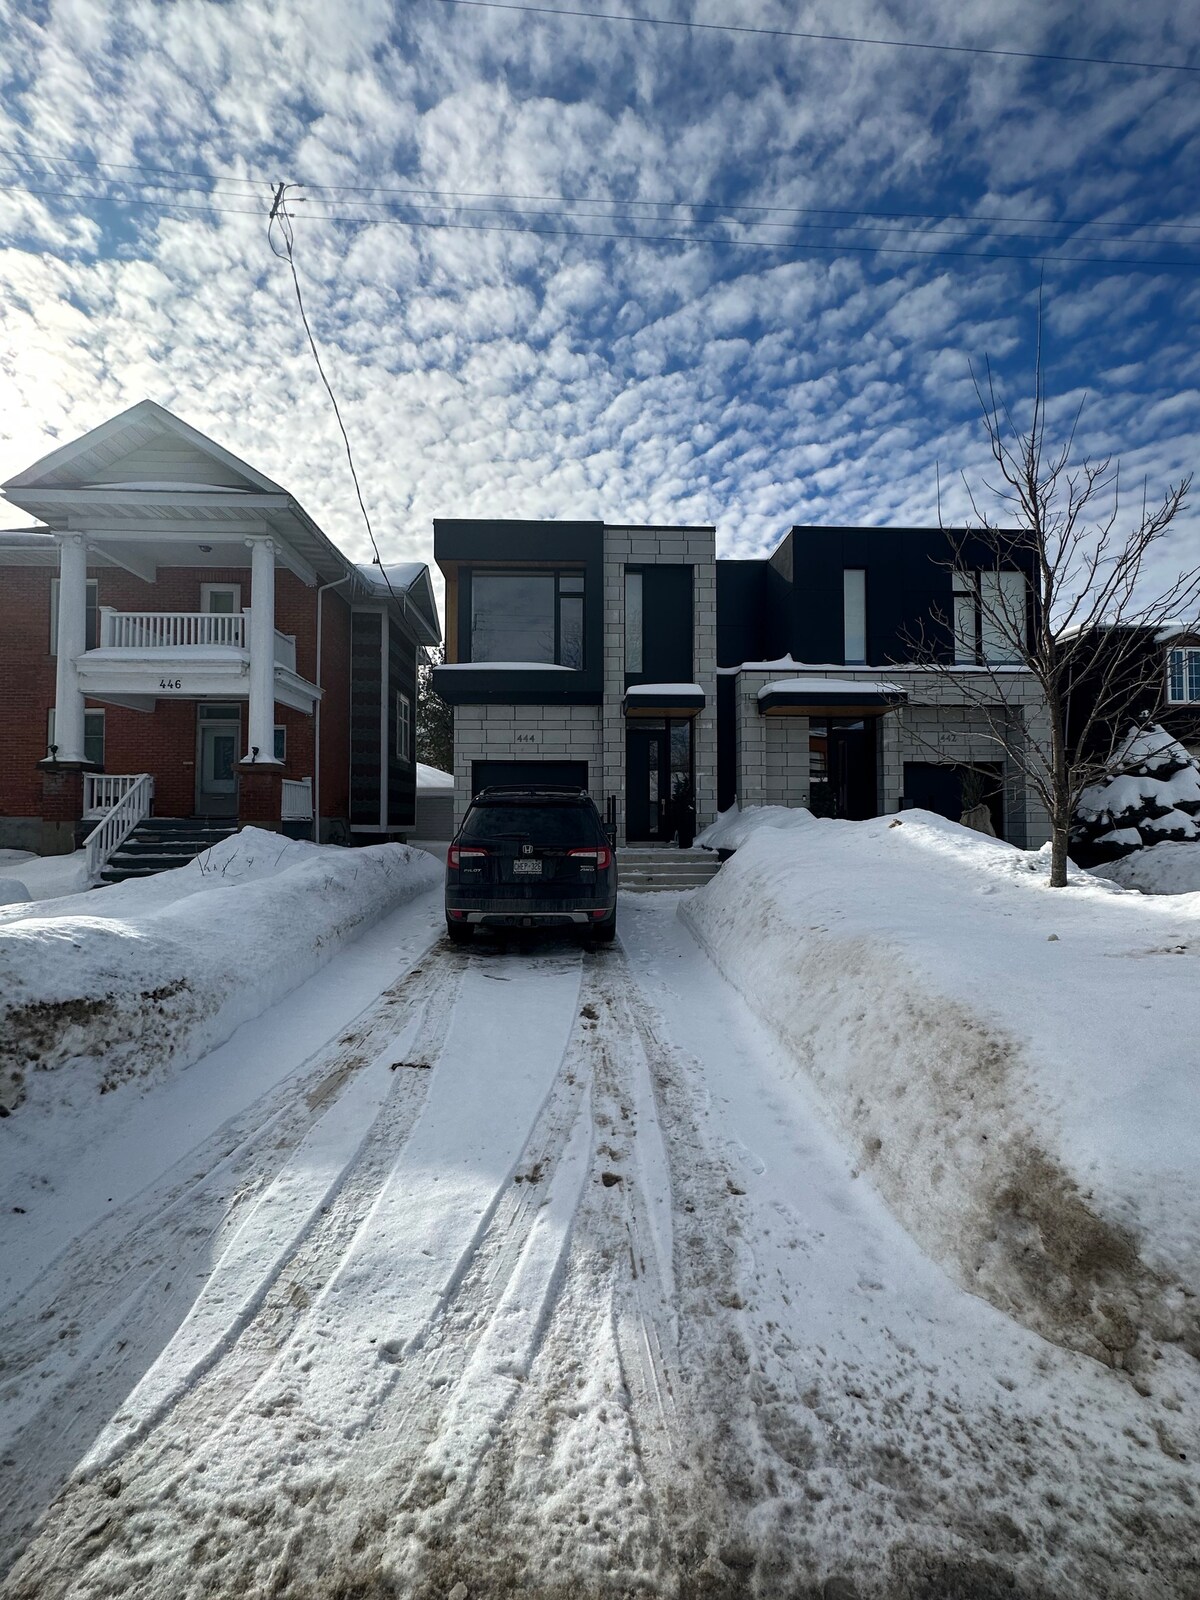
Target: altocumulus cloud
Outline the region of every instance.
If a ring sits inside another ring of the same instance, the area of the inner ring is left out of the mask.
[[[939,467],[946,517],[966,512],[960,469],[979,479],[988,459],[967,361],[987,356],[1018,407],[1028,388],[1039,275],[1044,270],[1046,365],[1062,419],[1087,395],[1081,445],[1157,488],[1191,468],[1198,441],[1200,279],[1194,267],[1122,268],[1119,257],[1200,262],[1192,183],[1200,154],[1200,103],[1194,75],[641,26],[443,5],[245,0],[219,5],[0,0],[0,171],[0,469],[4,474],[148,394],[283,480],[348,550],[366,554],[339,441],[301,332],[285,268],[267,250],[265,216],[274,180],[297,181],[296,250],[313,322],[341,401],[385,554],[426,558],[435,515],[546,516],[716,522],[724,554],[759,554],[793,521],[899,523],[933,520]],[[1188,62],[1180,9],[1163,0],[1140,5],[921,0],[904,8],[903,36],[949,44]],[[884,6],[657,0],[672,17],[894,37],[900,25]],[[941,251],[1116,258],[1109,266],[939,255]],[[723,244],[639,242],[632,233],[719,237]],[[1163,558],[1170,565],[1197,524],[1188,520]]]

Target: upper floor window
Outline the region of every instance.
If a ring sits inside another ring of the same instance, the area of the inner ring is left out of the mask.
[[[844,572],[844,645],[843,662],[848,665],[865,663],[867,659],[866,632],[866,570],[846,568]]]
[[[1019,664],[1023,658],[1023,648],[1027,640],[1027,587],[1025,575],[1018,571],[985,570],[978,572],[955,572],[953,583],[954,662],[964,664]]]
[[[471,660],[477,662],[538,662],[582,669],[584,664],[584,576],[580,573],[547,571],[509,572],[475,571],[471,580]]]
[[[411,700],[407,694],[396,691],[396,719],[395,723],[396,733],[395,753],[398,760],[407,761],[411,755],[411,739],[412,715]]]
[[[1172,648],[1168,655],[1168,700],[1172,703],[1200,703],[1200,648]]]
[[[97,649],[99,642],[98,579],[87,579],[86,591],[85,650]],[[50,655],[57,655],[60,580],[54,577],[51,581],[50,606]]]
[[[641,570],[626,570],[625,577],[625,669],[627,674],[640,674],[643,670],[643,576]]]

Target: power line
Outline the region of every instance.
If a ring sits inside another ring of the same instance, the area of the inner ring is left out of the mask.
[[[1029,51],[1001,48],[835,34],[729,23],[724,24],[680,19],[519,3],[515,0],[439,0],[443,4],[505,11],[669,27],[699,31],[708,31],[913,50],[1146,70],[1200,73],[1200,65]]]
[[[453,199],[541,203],[551,205],[595,205],[626,209],[650,207],[699,210],[704,209],[801,216],[839,216],[894,220],[953,221],[1066,228],[1158,229],[1200,232],[1200,222],[1090,218],[1048,218],[1044,216],[946,213],[859,208],[799,207],[683,197],[623,198],[613,196],[524,194],[495,191],[460,191],[417,185],[390,186],[384,185],[322,184],[302,182],[295,186],[332,198],[323,203],[338,204],[340,195],[423,195]],[[223,183],[259,184],[257,180],[232,175],[104,162],[97,159],[54,156],[34,151],[34,158],[75,166],[148,173],[177,178],[196,179],[206,192],[221,193],[217,186]],[[0,146],[0,153],[16,165],[31,158],[29,154]],[[237,193],[228,198],[248,198]],[[365,199],[360,204],[376,203]]]
[[[267,235],[270,248],[277,257],[286,261],[290,271],[300,316],[317,369],[332,406],[343,441],[358,502],[374,554],[390,598],[400,604],[392,587],[377,544],[355,466],[350,440],[334,391],[326,374],[306,312],[299,278],[294,259],[294,238],[290,215],[286,209],[286,193],[290,185],[280,182],[275,190],[268,221]],[[277,226],[285,248],[281,251],[275,244],[275,230]]]
[[[834,254],[884,254],[998,261],[1031,261],[1137,269],[1194,269],[1200,266],[1200,259],[1147,258],[1116,255],[1103,257],[1043,252],[1002,252],[986,250],[918,249],[893,245],[830,243],[809,240],[771,241],[729,238],[700,234],[659,233],[573,228],[545,228],[514,224],[476,223],[310,211],[307,220],[354,226],[396,226],[414,229],[495,232],[552,237],[630,241],[650,244],[701,245],[733,249]],[[232,207],[203,206],[190,203],[112,195],[100,196],[60,190],[41,190],[22,184],[0,184],[0,188],[96,204],[130,205],[211,215],[261,215],[261,210]],[[1134,241],[1104,240],[1119,249]],[[963,236],[987,241],[987,234]],[[925,237],[920,230],[899,230]],[[846,231],[867,231],[850,226]],[[826,231],[838,231],[831,224]]]

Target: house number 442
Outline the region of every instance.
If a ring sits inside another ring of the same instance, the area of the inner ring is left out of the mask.
[[[519,745],[533,745],[537,743],[537,734],[530,732],[515,734],[515,743]]]

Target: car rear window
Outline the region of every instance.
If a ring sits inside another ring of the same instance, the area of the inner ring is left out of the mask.
[[[464,822],[461,838],[480,843],[508,838],[547,844],[594,843],[598,837],[598,827],[591,808],[576,804],[485,804],[473,806]]]

